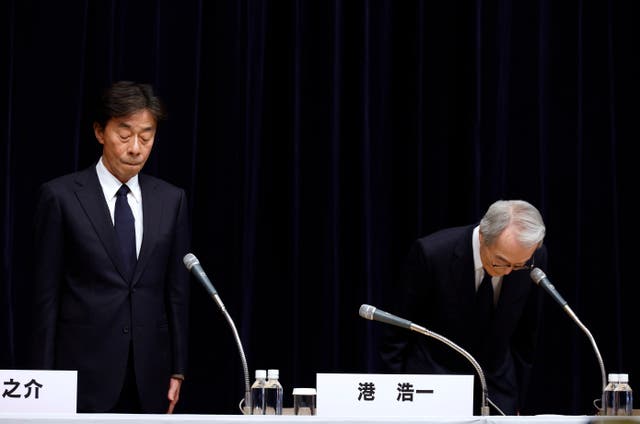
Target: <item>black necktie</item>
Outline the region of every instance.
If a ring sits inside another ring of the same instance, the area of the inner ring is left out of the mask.
[[[131,280],[137,259],[136,250],[135,227],[135,221],[130,207],[127,200],[127,196],[129,189],[127,185],[123,184],[118,190],[116,194],[117,195],[114,214],[114,222],[116,234],[119,242],[120,251],[126,270],[127,281]]]
[[[487,328],[490,323],[493,314],[494,306],[494,294],[492,282],[492,278],[485,270],[485,275],[480,285],[476,294],[476,310],[478,322],[481,328]]]

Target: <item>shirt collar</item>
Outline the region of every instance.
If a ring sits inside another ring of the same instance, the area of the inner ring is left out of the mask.
[[[474,263],[474,268],[477,275],[482,269],[482,276],[484,272],[483,266],[480,254],[479,229],[479,226],[476,226],[473,231],[472,240],[473,257]]]
[[[111,199],[115,197],[118,190],[122,184],[114,175],[110,173],[104,165],[102,156],[96,165],[96,170],[98,178],[107,199]],[[139,183],[138,174],[137,174],[125,183],[129,188],[132,195],[136,202],[140,203],[141,199],[141,191]]]

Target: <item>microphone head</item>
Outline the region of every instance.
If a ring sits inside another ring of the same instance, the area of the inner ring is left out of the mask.
[[[530,276],[535,283],[539,285],[540,281],[546,277],[545,273],[539,268],[535,266],[530,273]]]
[[[373,320],[374,313],[376,309],[376,307],[366,304],[362,304],[359,310],[359,315],[364,318],[369,320]]]
[[[196,256],[191,253],[189,253],[184,256],[183,261],[184,264],[189,271],[190,271],[193,266],[199,264],[199,260],[196,257]]]

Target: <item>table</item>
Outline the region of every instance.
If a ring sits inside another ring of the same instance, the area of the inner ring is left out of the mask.
[[[376,417],[378,418],[298,416],[287,415],[279,416],[217,415],[179,414],[171,415],[149,414],[136,415],[132,414],[32,414],[0,413],[0,424],[156,424],[160,423],[193,424],[271,424],[275,423],[296,424],[404,424],[408,423],[413,424],[557,424],[640,423],[640,417],[607,417],[551,415],[521,416],[423,417],[410,418],[404,417]]]

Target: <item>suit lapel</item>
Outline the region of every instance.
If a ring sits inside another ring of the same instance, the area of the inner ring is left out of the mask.
[[[461,237],[458,243],[455,247],[454,252],[455,261],[452,262],[451,276],[453,274],[461,289],[458,293],[463,293],[470,301],[474,301],[476,292],[475,281],[475,271],[473,259],[472,241],[473,225],[464,232],[464,237]]]
[[[501,306],[509,305],[515,302],[519,298],[527,294],[528,283],[531,283],[527,274],[512,273],[503,277],[499,300],[498,301],[498,307],[502,310]]]
[[[108,207],[94,167],[91,167],[79,173],[76,179],[76,188],[75,193],[81,205],[114,265],[118,271],[126,281],[124,265],[118,251],[115,231]]]
[[[162,200],[156,191],[157,189],[156,183],[139,173],[139,183],[141,188],[142,198],[143,230],[143,238],[141,248],[133,278],[132,285],[136,284],[148,262],[156,245],[163,209]]]
[[[472,240],[473,226],[469,226],[462,237],[460,237],[458,242],[453,251],[453,255],[454,259],[451,263],[451,269],[449,275],[453,276],[449,284],[455,284],[455,289],[449,291],[452,295],[458,297],[457,302],[462,305],[460,312],[464,317],[465,322],[472,320],[476,294],[475,279],[475,270],[473,260]]]

